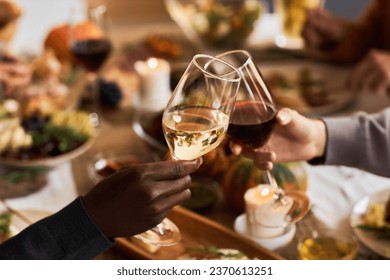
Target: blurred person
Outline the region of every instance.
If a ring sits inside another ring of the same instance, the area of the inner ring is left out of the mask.
[[[390,178],[390,107],[376,114],[358,113],[352,116],[317,119],[308,118],[291,109],[283,108],[277,114],[277,123],[265,149],[249,150],[233,144],[232,151],[236,154],[240,153],[254,160],[255,164],[262,169],[272,169],[272,162],[283,162],[305,160],[313,164],[340,165],[358,168],[378,175]]]
[[[197,170],[202,163],[201,159],[190,161],[168,161],[135,165],[121,170],[97,184],[91,191],[75,200],[58,212],[31,225],[21,232],[0,245],[0,259],[91,259],[113,246],[115,237],[129,237],[143,232],[155,226],[163,220],[172,208],[186,200],[190,197],[190,190],[191,180],[189,175]]]
[[[328,11],[321,9],[308,10],[307,15],[307,20],[303,28],[302,33],[305,43],[307,52],[310,56],[336,62],[357,64],[353,70],[347,82],[348,86],[355,91],[367,90],[381,94],[385,94],[388,90],[390,86],[390,1],[386,0],[372,0],[362,17],[358,21],[353,22],[338,18]]]

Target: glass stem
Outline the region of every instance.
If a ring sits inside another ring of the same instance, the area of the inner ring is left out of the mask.
[[[267,181],[268,180],[271,187],[274,192],[274,200],[277,201],[281,202],[283,205],[285,201],[283,198],[283,192],[278,186],[273,176],[269,170],[265,170],[267,171],[264,171],[267,177]]]
[[[90,119],[91,123],[94,127],[98,127],[100,123],[101,120],[98,119],[102,116],[101,115],[99,103],[99,84],[98,77],[97,73],[93,72],[89,72],[87,75],[87,78],[91,88],[90,94],[91,92],[92,106],[92,107],[90,115]]]

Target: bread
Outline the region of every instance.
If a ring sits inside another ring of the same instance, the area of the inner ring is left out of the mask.
[[[19,6],[10,1],[4,0],[0,0],[0,41],[4,41],[7,42],[11,40],[15,32],[17,23],[17,19],[21,16],[22,12],[22,11]]]
[[[14,3],[10,1],[4,0],[0,0],[0,29],[4,28],[6,26],[17,19],[21,16],[22,12],[19,6],[18,6]]]

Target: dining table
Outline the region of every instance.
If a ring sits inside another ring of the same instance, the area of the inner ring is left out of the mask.
[[[132,97],[137,94],[135,83],[136,79],[135,74],[130,72],[122,72],[114,67],[107,67],[103,74],[107,77],[120,77],[121,81],[129,86],[126,90],[129,98],[127,104],[117,109],[102,109],[103,120],[97,131],[97,136],[93,147],[83,154],[72,160],[63,163],[51,169],[48,176],[48,182],[45,187],[27,196],[12,198],[6,200],[9,205],[18,210],[33,209],[54,213],[79,196],[87,193],[95,184],[89,173],[89,167],[94,157],[101,152],[114,151],[118,154],[134,154],[141,155],[152,153],[148,144],[134,129],[134,109],[132,105]],[[309,215],[299,222],[296,235],[289,245],[274,251],[285,259],[297,259],[297,242],[300,233],[314,227],[322,227],[339,230],[348,235],[353,236],[354,232],[350,222],[351,212],[356,202],[363,197],[383,190],[390,189],[390,178],[380,177],[358,169],[341,166],[315,166],[304,162],[304,167],[308,180],[307,194],[311,203],[311,210]],[[272,61],[267,59],[267,52],[263,51],[272,47],[277,28],[274,14],[266,14],[257,28],[264,31],[259,34],[253,36],[250,49],[263,65],[274,62],[277,58],[278,64],[286,61],[307,59],[291,51],[278,50],[278,57],[273,51],[269,57]],[[120,23],[112,27],[112,39],[118,53],[123,43],[136,42],[141,38],[156,31],[156,26],[165,34],[175,34],[175,36],[184,36],[179,28],[172,22],[158,23],[126,24]],[[371,113],[380,111],[390,105],[390,98],[386,96],[378,96],[368,93],[363,93],[356,96],[350,104],[330,114],[315,117],[338,117],[350,115],[360,111]],[[232,230],[237,215],[230,211],[228,207],[222,203],[202,215]],[[361,244],[357,259],[381,259],[385,258]],[[124,259],[128,257],[114,247],[96,258],[98,259]]]

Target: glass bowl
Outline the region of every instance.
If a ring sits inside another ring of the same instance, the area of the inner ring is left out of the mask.
[[[352,234],[348,234],[339,230],[323,229],[314,229],[310,230],[306,230],[304,234],[299,238],[298,249],[300,259],[305,260],[352,260],[356,258],[359,250],[359,245],[357,239]]]
[[[164,0],[167,10],[171,17],[178,25],[191,42],[197,47],[201,49],[231,49],[240,48],[245,45],[246,41],[254,30],[257,22],[261,17],[266,9],[265,3],[260,0]]]

